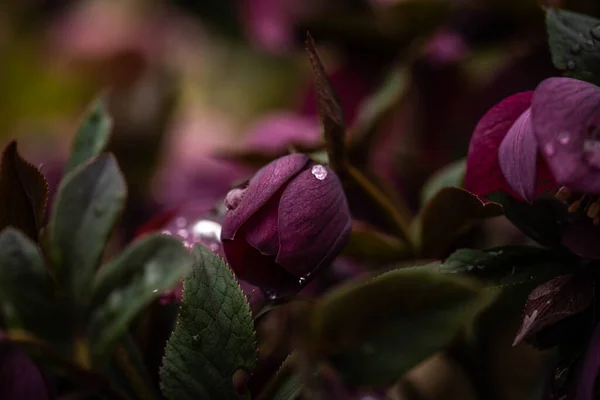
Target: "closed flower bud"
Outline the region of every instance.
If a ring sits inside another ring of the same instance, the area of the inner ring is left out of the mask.
[[[242,196],[238,189],[225,201],[229,205],[235,204],[226,214],[223,224],[221,236],[226,257],[238,277],[275,295],[292,294],[306,284],[317,270],[328,265],[339,253],[347,242],[351,229],[351,218],[346,198],[338,177],[326,167],[313,163],[305,154],[292,154],[277,159],[261,169],[250,181]]]

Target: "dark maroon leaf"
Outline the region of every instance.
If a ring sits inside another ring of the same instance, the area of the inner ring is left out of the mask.
[[[316,51],[314,40],[311,35],[307,32],[306,46],[313,69],[315,77],[315,84],[319,114],[323,127],[329,155],[329,160],[333,169],[339,173],[345,170],[346,166],[345,142],[346,124],[343,109],[330,81],[328,76]]]
[[[526,339],[530,338],[541,330],[569,317],[584,311],[591,304],[593,297],[593,280],[583,274],[571,274],[557,277],[539,286],[531,292],[525,305],[522,325],[515,338],[513,345],[517,345]]]
[[[4,150],[0,170],[0,213],[0,231],[8,226],[12,226],[24,232],[33,240],[37,241],[40,228],[43,222],[48,194],[48,185],[42,173],[34,166],[25,160],[18,154],[16,142],[12,140]]]

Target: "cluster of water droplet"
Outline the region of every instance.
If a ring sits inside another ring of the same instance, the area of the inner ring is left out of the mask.
[[[191,248],[195,243],[201,243],[207,246],[213,251],[219,253],[221,250],[221,224],[211,219],[206,218],[190,219],[183,216],[177,216],[162,230],[162,234],[171,235],[181,240],[186,246]]]

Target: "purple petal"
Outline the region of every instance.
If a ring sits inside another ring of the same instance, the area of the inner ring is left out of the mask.
[[[280,246],[276,261],[292,274],[298,277],[303,277],[329,262],[336,257],[348,240],[351,229],[351,217],[344,191],[338,178],[332,170],[315,164],[312,168],[304,171],[291,181],[282,194],[279,209],[279,224]]]
[[[0,345],[0,399],[7,400],[17,400],[32,399],[41,400],[50,399],[50,395],[48,391],[46,383],[40,371],[31,359],[21,348],[10,345]]]
[[[250,218],[246,224],[245,231],[245,237],[249,244],[258,250],[263,254],[276,257],[279,247],[278,220],[278,216],[280,196],[275,195]]]
[[[562,244],[575,254],[581,257],[589,259],[600,259],[600,233],[598,226],[594,225],[590,219],[586,218],[582,218],[566,227],[563,233],[562,240]]]
[[[593,298],[593,281],[586,276],[581,274],[571,274],[557,277],[540,285],[530,293],[523,312],[524,316],[523,322],[521,327],[515,338],[513,345],[517,345],[524,340],[531,337],[545,328],[573,315],[580,313],[590,306]]]
[[[536,184],[537,142],[532,130],[531,119],[531,109],[529,108],[519,117],[511,127],[500,145],[498,155],[500,167],[505,178],[513,190],[528,201],[532,202],[534,197]]]
[[[595,395],[595,390],[598,377],[600,373],[600,325],[598,325],[595,330],[590,340],[582,362],[579,367],[579,372],[573,390],[574,394],[571,398],[574,400],[593,400],[597,398]]]
[[[322,143],[322,129],[318,118],[303,116],[292,113],[281,113],[268,116],[262,119],[248,131],[244,144],[244,149],[263,153],[274,154],[281,154],[287,152],[290,146],[301,147],[314,147]]]
[[[557,182],[561,185],[567,186],[576,191],[600,194],[600,151],[599,142],[593,136],[598,126],[598,112],[600,108],[600,88],[589,83],[569,78],[551,78],[542,82],[534,92],[532,103],[532,120],[534,131],[543,154]]]
[[[256,212],[281,188],[304,168],[309,161],[309,157],[304,154],[297,153],[279,158],[268,164],[257,172],[251,179],[244,195],[237,208],[228,211],[224,220],[221,238],[224,240],[232,240],[240,227]]]
[[[516,94],[505,99],[489,110],[481,119],[477,125],[471,139],[467,159],[467,167],[465,177],[465,189],[479,196],[485,196],[497,191],[503,191],[518,197],[506,180],[500,167],[498,156],[500,145],[511,128],[523,113],[530,107],[532,92],[525,92]]]

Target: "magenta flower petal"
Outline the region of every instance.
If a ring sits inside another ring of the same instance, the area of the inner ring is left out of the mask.
[[[31,358],[21,348],[10,345],[0,345],[0,399],[7,400],[22,400],[27,399],[46,400],[51,398],[45,381],[40,371]]]
[[[593,297],[593,281],[584,275],[571,274],[557,277],[540,285],[530,293],[523,312],[524,318],[520,329],[515,338],[513,346],[518,344],[524,340],[531,337],[543,329],[556,323],[566,318],[584,311],[591,304]]]
[[[498,154],[501,143],[515,123],[530,106],[533,92],[522,92],[506,98],[488,111],[481,119],[477,125],[470,142],[467,160],[467,166],[465,178],[465,188],[478,196],[485,196],[497,191],[504,191],[514,196],[519,197],[506,180],[501,169]]]
[[[329,169],[316,164],[312,169],[305,170],[294,179],[286,188],[281,197],[279,218],[280,248],[275,261],[284,267],[290,273],[298,277],[306,276],[307,268],[311,271],[332,261],[330,254],[337,255],[346,243],[351,230],[351,221],[349,208],[340,182],[336,175]]]
[[[251,180],[245,193],[238,206],[233,210],[229,211],[223,225],[222,235],[221,238],[225,240],[232,240],[240,227],[257,211],[282,187],[305,167],[309,161],[309,157],[300,153],[295,153],[278,159],[268,164],[257,172]]]
[[[536,166],[537,162],[537,141],[533,133],[531,122],[531,109],[526,109],[510,128],[500,145],[498,155],[500,167],[505,178],[511,188],[526,200],[532,202],[534,197],[536,185],[537,170]]]
[[[257,249],[263,254],[273,256],[277,254],[279,246],[278,219],[280,196],[275,195],[260,209],[250,218],[245,231],[246,239],[250,245]]]
[[[600,194],[600,139],[598,129],[600,125],[600,88],[589,83],[569,78],[551,78],[542,82],[535,90],[532,102],[532,120],[534,131],[543,154],[558,184],[567,186],[574,190],[589,193]]]

